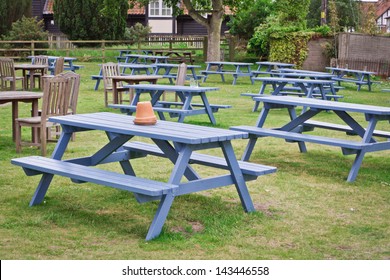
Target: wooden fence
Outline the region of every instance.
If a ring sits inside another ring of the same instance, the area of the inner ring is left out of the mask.
[[[40,54],[49,54],[53,52],[61,52],[63,56],[71,56],[81,58],[79,59],[98,60],[104,62],[112,58],[112,52],[116,52],[123,49],[129,49],[137,51],[138,42],[122,40],[121,41],[107,40],[85,40],[71,41],[61,36],[51,35],[48,41],[0,41],[0,56],[7,56],[16,59],[24,59],[29,56]],[[174,50],[188,50],[194,53],[201,52],[202,60],[206,60],[207,48],[207,37],[201,36],[189,36],[153,35],[140,42],[143,49]],[[226,38],[222,38],[221,41],[222,54],[225,56],[220,59],[230,58],[235,52],[228,49],[233,47]]]

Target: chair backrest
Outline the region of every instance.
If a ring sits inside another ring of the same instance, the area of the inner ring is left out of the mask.
[[[108,63],[102,64],[102,72],[104,87],[105,91],[110,90],[112,90],[112,79],[108,77],[113,76],[119,76],[120,74],[120,70],[119,65],[118,63],[114,63],[110,62]],[[117,83],[117,86],[122,86],[122,83]]]
[[[65,115],[68,111],[70,94],[70,85],[69,81],[66,77],[60,76],[55,76],[46,80],[43,94],[42,105],[42,112],[41,114],[42,120],[45,120],[51,116]]]
[[[0,59],[0,77],[11,77],[15,78],[14,60],[11,58],[3,57],[1,58]]]
[[[55,62],[54,75],[58,75],[64,71],[64,57],[58,57]]]
[[[68,113],[75,114],[76,114],[76,110],[77,106],[79,92],[80,82],[80,75],[75,73],[71,71],[67,71],[60,74],[60,76],[64,77],[69,80],[70,86],[69,84],[70,90],[69,105],[70,113],[68,109]]]
[[[33,57],[32,62],[32,64],[39,65],[48,65],[48,58],[49,57],[40,55],[38,56]]]
[[[186,77],[187,73],[187,65],[185,63],[181,63],[178,67],[178,69],[176,81],[175,85],[181,85],[181,86],[185,84]]]

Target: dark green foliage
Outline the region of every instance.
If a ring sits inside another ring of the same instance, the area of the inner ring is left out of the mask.
[[[5,41],[48,41],[48,33],[44,29],[44,25],[43,20],[39,21],[35,18],[23,16],[20,20],[17,21],[12,24],[12,27],[7,36],[2,36],[1,39]],[[36,43],[35,46],[37,48],[47,48],[47,42],[43,43]],[[3,47],[16,48],[21,48],[21,44],[16,43],[14,44],[10,44]],[[17,52],[13,52],[11,53],[5,53],[6,55],[13,56],[23,56],[23,53]]]
[[[356,30],[358,26],[359,19],[360,15],[359,8],[359,1],[343,0],[335,0],[336,9],[336,13],[339,20],[339,31],[346,28],[352,28]],[[311,0],[311,2],[307,16],[307,22],[309,29],[314,27],[320,25],[321,0]],[[327,24],[329,24],[330,20],[330,1],[328,1],[328,5]]]
[[[148,26],[144,26],[140,23],[136,23],[135,25],[131,27],[126,29],[125,38],[125,40],[134,41],[132,42],[137,42],[138,48],[139,51],[141,48],[141,44],[142,40],[146,40],[145,39],[151,31],[151,28]]]
[[[7,36],[3,36],[3,40],[13,41],[11,40],[28,41],[34,40],[37,41],[47,41],[48,33],[44,31],[44,25],[43,20],[39,21],[35,18],[23,16],[21,19],[13,23],[12,27]]]
[[[125,31],[128,6],[127,0],[85,0],[81,1],[75,0],[55,0],[54,5],[54,17],[62,32],[66,34],[70,40],[98,40],[102,39],[109,40],[118,40],[123,38]]]
[[[31,16],[31,0],[0,0],[0,36],[8,33],[11,28],[12,23],[22,18],[22,16]]]
[[[276,11],[278,15],[279,21],[282,26],[291,25],[298,27],[303,30],[307,25],[306,18],[310,4],[310,0],[276,0],[275,5]]]
[[[251,38],[253,36],[255,27],[259,26],[261,24],[265,23],[267,17],[272,13],[273,7],[273,2],[270,0],[256,0],[248,3],[239,9],[231,19],[229,23],[228,23],[230,34],[237,35],[242,38],[247,39]]]

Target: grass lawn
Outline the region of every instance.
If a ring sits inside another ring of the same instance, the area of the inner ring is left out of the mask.
[[[148,243],[144,239],[157,206],[155,202],[138,204],[131,193],[92,184],[76,184],[63,177],[55,177],[43,204],[33,207],[27,206],[41,176],[27,177],[21,168],[10,164],[11,158],[41,154],[35,147],[23,147],[21,154],[16,154],[11,129],[11,104],[0,106],[0,259],[277,259],[390,259],[390,151],[366,154],[356,182],[347,183],[346,179],[354,156],[343,156],[339,148],[307,143],[308,152],[301,155],[296,145],[274,138],[259,139],[250,161],[278,167],[277,172],[247,183],[257,212],[248,214],[243,211],[234,186],[178,197],[174,201],[161,235]],[[257,92],[260,87],[259,83],[252,85],[247,77],[239,78],[235,87],[231,85],[232,77],[228,76],[224,84],[218,76],[211,76],[204,85],[220,87],[220,91],[208,93],[209,101],[216,104],[230,104],[233,108],[221,110],[215,115],[218,127],[227,128],[237,125],[255,125],[259,112],[252,113],[253,100],[239,95],[245,92]],[[99,72],[98,63],[79,62],[85,67],[78,71],[81,77],[78,113],[109,111],[120,113],[104,107],[103,85],[95,92],[91,75]],[[338,93],[345,95],[342,101],[386,106],[390,106],[390,94],[380,90],[390,87],[389,81],[383,81],[370,92],[365,87],[358,93],[354,84],[342,84],[346,88]],[[72,157],[89,155],[105,143],[106,137],[102,132],[77,133],[76,142],[71,142],[65,155]],[[150,157],[134,161],[134,169],[146,177],[167,181],[171,166],[165,159]],[[288,116],[284,110],[274,110],[265,126],[270,127],[279,125]],[[206,114],[187,118],[185,122],[200,125],[210,125]],[[248,140],[237,140],[233,142],[237,157],[241,156]],[[19,104],[20,116],[29,116],[30,104]],[[378,129],[389,130],[390,124],[383,122],[378,125]],[[215,170],[200,167],[199,172],[204,175]],[[106,168],[119,171],[119,164],[110,164]],[[324,120],[334,117],[329,112],[319,117]],[[48,144],[48,155],[53,151],[55,144]],[[25,130],[22,135],[28,140],[29,131]],[[160,83],[168,83],[164,78]],[[218,151],[210,150],[213,155]]]

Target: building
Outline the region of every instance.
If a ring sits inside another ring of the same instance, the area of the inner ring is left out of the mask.
[[[172,15],[172,8],[165,6],[162,0],[151,0],[149,5],[146,7],[137,6],[128,10],[127,22],[127,26],[130,27],[134,25],[138,22],[144,25],[149,25],[151,28],[151,34],[162,34],[169,35],[167,34],[182,35],[207,35],[207,31],[206,28],[196,22],[189,16],[185,9],[184,14],[176,17]],[[32,16],[36,17],[40,20],[43,19],[45,28],[49,33],[57,35],[61,33],[59,28],[55,23],[53,13],[53,6],[54,0],[32,0]],[[228,29],[226,20],[223,24],[221,31],[222,35]],[[232,14],[228,8],[225,14]]]

